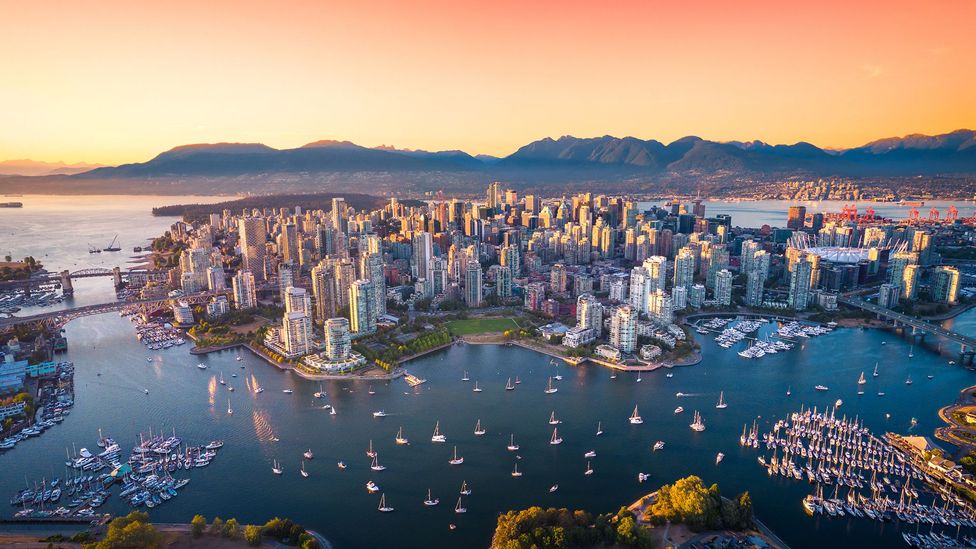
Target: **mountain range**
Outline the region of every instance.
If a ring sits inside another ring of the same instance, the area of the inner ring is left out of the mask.
[[[385,191],[446,189],[463,190],[470,184],[499,179],[516,187],[575,182],[647,182],[665,178],[778,178],[792,176],[851,177],[976,176],[976,130],[959,130],[941,135],[914,135],[882,139],[846,150],[827,150],[805,142],[788,145],[772,145],[759,141],[718,142],[690,136],[666,144],[656,140],[614,136],[546,138],[529,143],[506,157],[473,156],[461,150],[431,151],[400,149],[388,146],[369,148],[346,141],[318,141],[293,149],[276,149],[260,143],[193,144],[175,147],[147,161],[111,167],[100,167],[65,177],[55,177],[56,187],[101,188],[117,180],[142,181],[155,192],[168,192],[167,182],[202,178],[215,183],[214,192],[270,192],[265,187],[277,185],[271,192],[338,188],[353,183],[375,183]],[[0,177],[0,190],[10,190],[15,181]]]
[[[49,175],[71,175],[89,171],[102,165],[83,163],[67,164],[63,162],[48,162],[36,161],[27,159],[12,160],[0,161],[0,175],[40,176]]]

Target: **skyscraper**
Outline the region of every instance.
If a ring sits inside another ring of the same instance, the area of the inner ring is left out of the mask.
[[[661,288],[648,293],[647,313],[650,318],[656,322],[662,324],[670,324],[673,320],[673,303],[670,295]]]
[[[254,277],[252,273],[246,270],[240,270],[232,279],[232,286],[234,306],[238,309],[250,309],[257,306],[257,302]]]
[[[679,250],[675,259],[674,276],[674,286],[679,287],[690,288],[694,282],[695,264],[695,255],[693,250],[687,247],[683,247]]]
[[[282,226],[281,239],[281,250],[284,261],[293,263],[297,266],[300,262],[300,252],[297,226],[293,223],[287,223]]]
[[[430,279],[430,261],[433,256],[433,252],[432,235],[428,232],[420,232],[414,234],[412,241],[412,266],[414,278]]]
[[[801,311],[807,309],[811,287],[812,271],[812,263],[807,260],[805,253],[794,266],[791,276],[790,287],[788,297],[789,306],[794,310]]]
[[[311,272],[311,279],[313,295],[315,300],[315,321],[322,324],[328,319],[336,317],[339,307],[337,301],[335,279],[330,262],[327,260],[322,260],[319,264],[314,267]]]
[[[805,222],[806,212],[806,206],[789,206],[788,211],[787,228],[795,230],[803,230]]]
[[[591,329],[596,337],[601,337],[603,328],[602,306],[596,298],[589,294],[583,294],[578,297],[577,302],[577,326]]]
[[[374,289],[371,282],[365,279],[360,279],[352,283],[349,290],[350,326],[352,332],[360,335],[373,333],[376,329],[376,318],[373,314],[373,295]]]
[[[715,273],[715,297],[718,303],[721,305],[727,306],[731,304],[732,290],[732,283],[733,277],[731,272],[726,269],[721,269]]]
[[[482,286],[482,269],[480,263],[476,260],[468,260],[465,271],[465,284],[464,293],[467,306],[473,308],[480,307],[483,301]]]
[[[930,277],[931,297],[932,301],[941,303],[952,304],[956,303],[958,299],[958,290],[960,279],[960,272],[956,267],[940,266],[934,269]]]
[[[616,308],[611,318],[611,323],[609,341],[610,345],[625,353],[633,353],[636,347],[637,333],[637,311],[627,304]]]
[[[659,289],[663,291],[666,286],[666,281],[667,261],[665,257],[661,256],[652,256],[644,260],[643,267],[647,275],[647,283],[646,290],[649,294]]]
[[[374,319],[386,314],[386,285],[385,280],[384,265],[382,257],[378,252],[370,252],[360,256],[361,266],[361,278],[368,279],[372,284],[374,289],[372,306]]]
[[[305,355],[310,352],[310,343],[312,332],[311,325],[311,321],[307,314],[303,312],[288,312],[284,315],[281,334],[281,341],[282,345],[290,357]]]
[[[300,312],[311,315],[310,299],[305,289],[298,287],[287,287],[285,294],[284,304],[286,313],[295,312]]]
[[[325,343],[325,357],[329,360],[337,361],[345,359],[349,357],[351,351],[350,324],[348,319],[341,317],[336,318],[330,318],[326,320],[324,325]]]
[[[265,263],[267,232],[264,218],[246,217],[240,219],[238,223],[239,237],[243,265],[243,269],[251,272],[256,282],[262,282],[266,279],[265,272]]]

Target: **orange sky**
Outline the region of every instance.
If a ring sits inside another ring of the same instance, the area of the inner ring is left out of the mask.
[[[143,161],[175,145],[198,142],[257,141],[284,149],[320,139],[346,139],[368,146],[384,144],[425,149],[460,148],[473,153],[508,154],[524,143],[547,136],[631,135],[668,141],[691,134],[715,140],[758,139],[774,143],[806,140],[825,147],[855,146],[875,138],[918,132],[935,133],[976,126],[976,0],[912,1],[725,2],[431,1],[159,2],[47,0],[6,0],[0,13],[0,157],[112,163]]]

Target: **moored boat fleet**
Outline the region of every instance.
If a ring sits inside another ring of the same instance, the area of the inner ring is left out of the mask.
[[[167,324],[155,321],[151,322],[144,322],[141,317],[135,315],[130,318],[137,323],[136,330],[136,338],[151,350],[160,350],[185,344],[186,341],[182,331]]]

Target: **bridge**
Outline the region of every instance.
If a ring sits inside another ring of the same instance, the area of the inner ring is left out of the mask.
[[[165,277],[167,273],[163,271],[154,271],[143,269],[130,269],[123,271],[119,266],[111,269],[97,267],[78,270],[73,272],[66,270],[56,273],[46,273],[33,276],[28,279],[7,281],[0,282],[0,290],[8,289],[23,288],[26,294],[30,295],[32,287],[41,287],[47,285],[60,285],[64,295],[73,295],[73,290],[72,280],[81,278],[112,277],[116,288],[121,287],[124,279],[130,282],[136,277],[143,277],[150,279]]]
[[[183,301],[191,305],[205,303],[215,296],[226,295],[228,291],[206,292],[187,296],[159,298],[133,301],[122,301],[84,306],[70,309],[65,309],[27,316],[19,317],[6,317],[0,318],[0,332],[10,330],[17,326],[29,324],[42,325],[55,332],[59,331],[67,322],[82,317],[127,309],[131,309],[141,314],[150,315],[170,306],[177,301]]]
[[[838,302],[843,304],[870,312],[894,322],[895,325],[910,326],[913,330],[913,335],[921,339],[927,334],[936,335],[957,343],[961,346],[961,352],[964,363],[972,364],[976,350],[976,338],[970,337],[957,332],[947,330],[936,324],[900,313],[868,302],[858,297],[852,296],[838,296]]]

